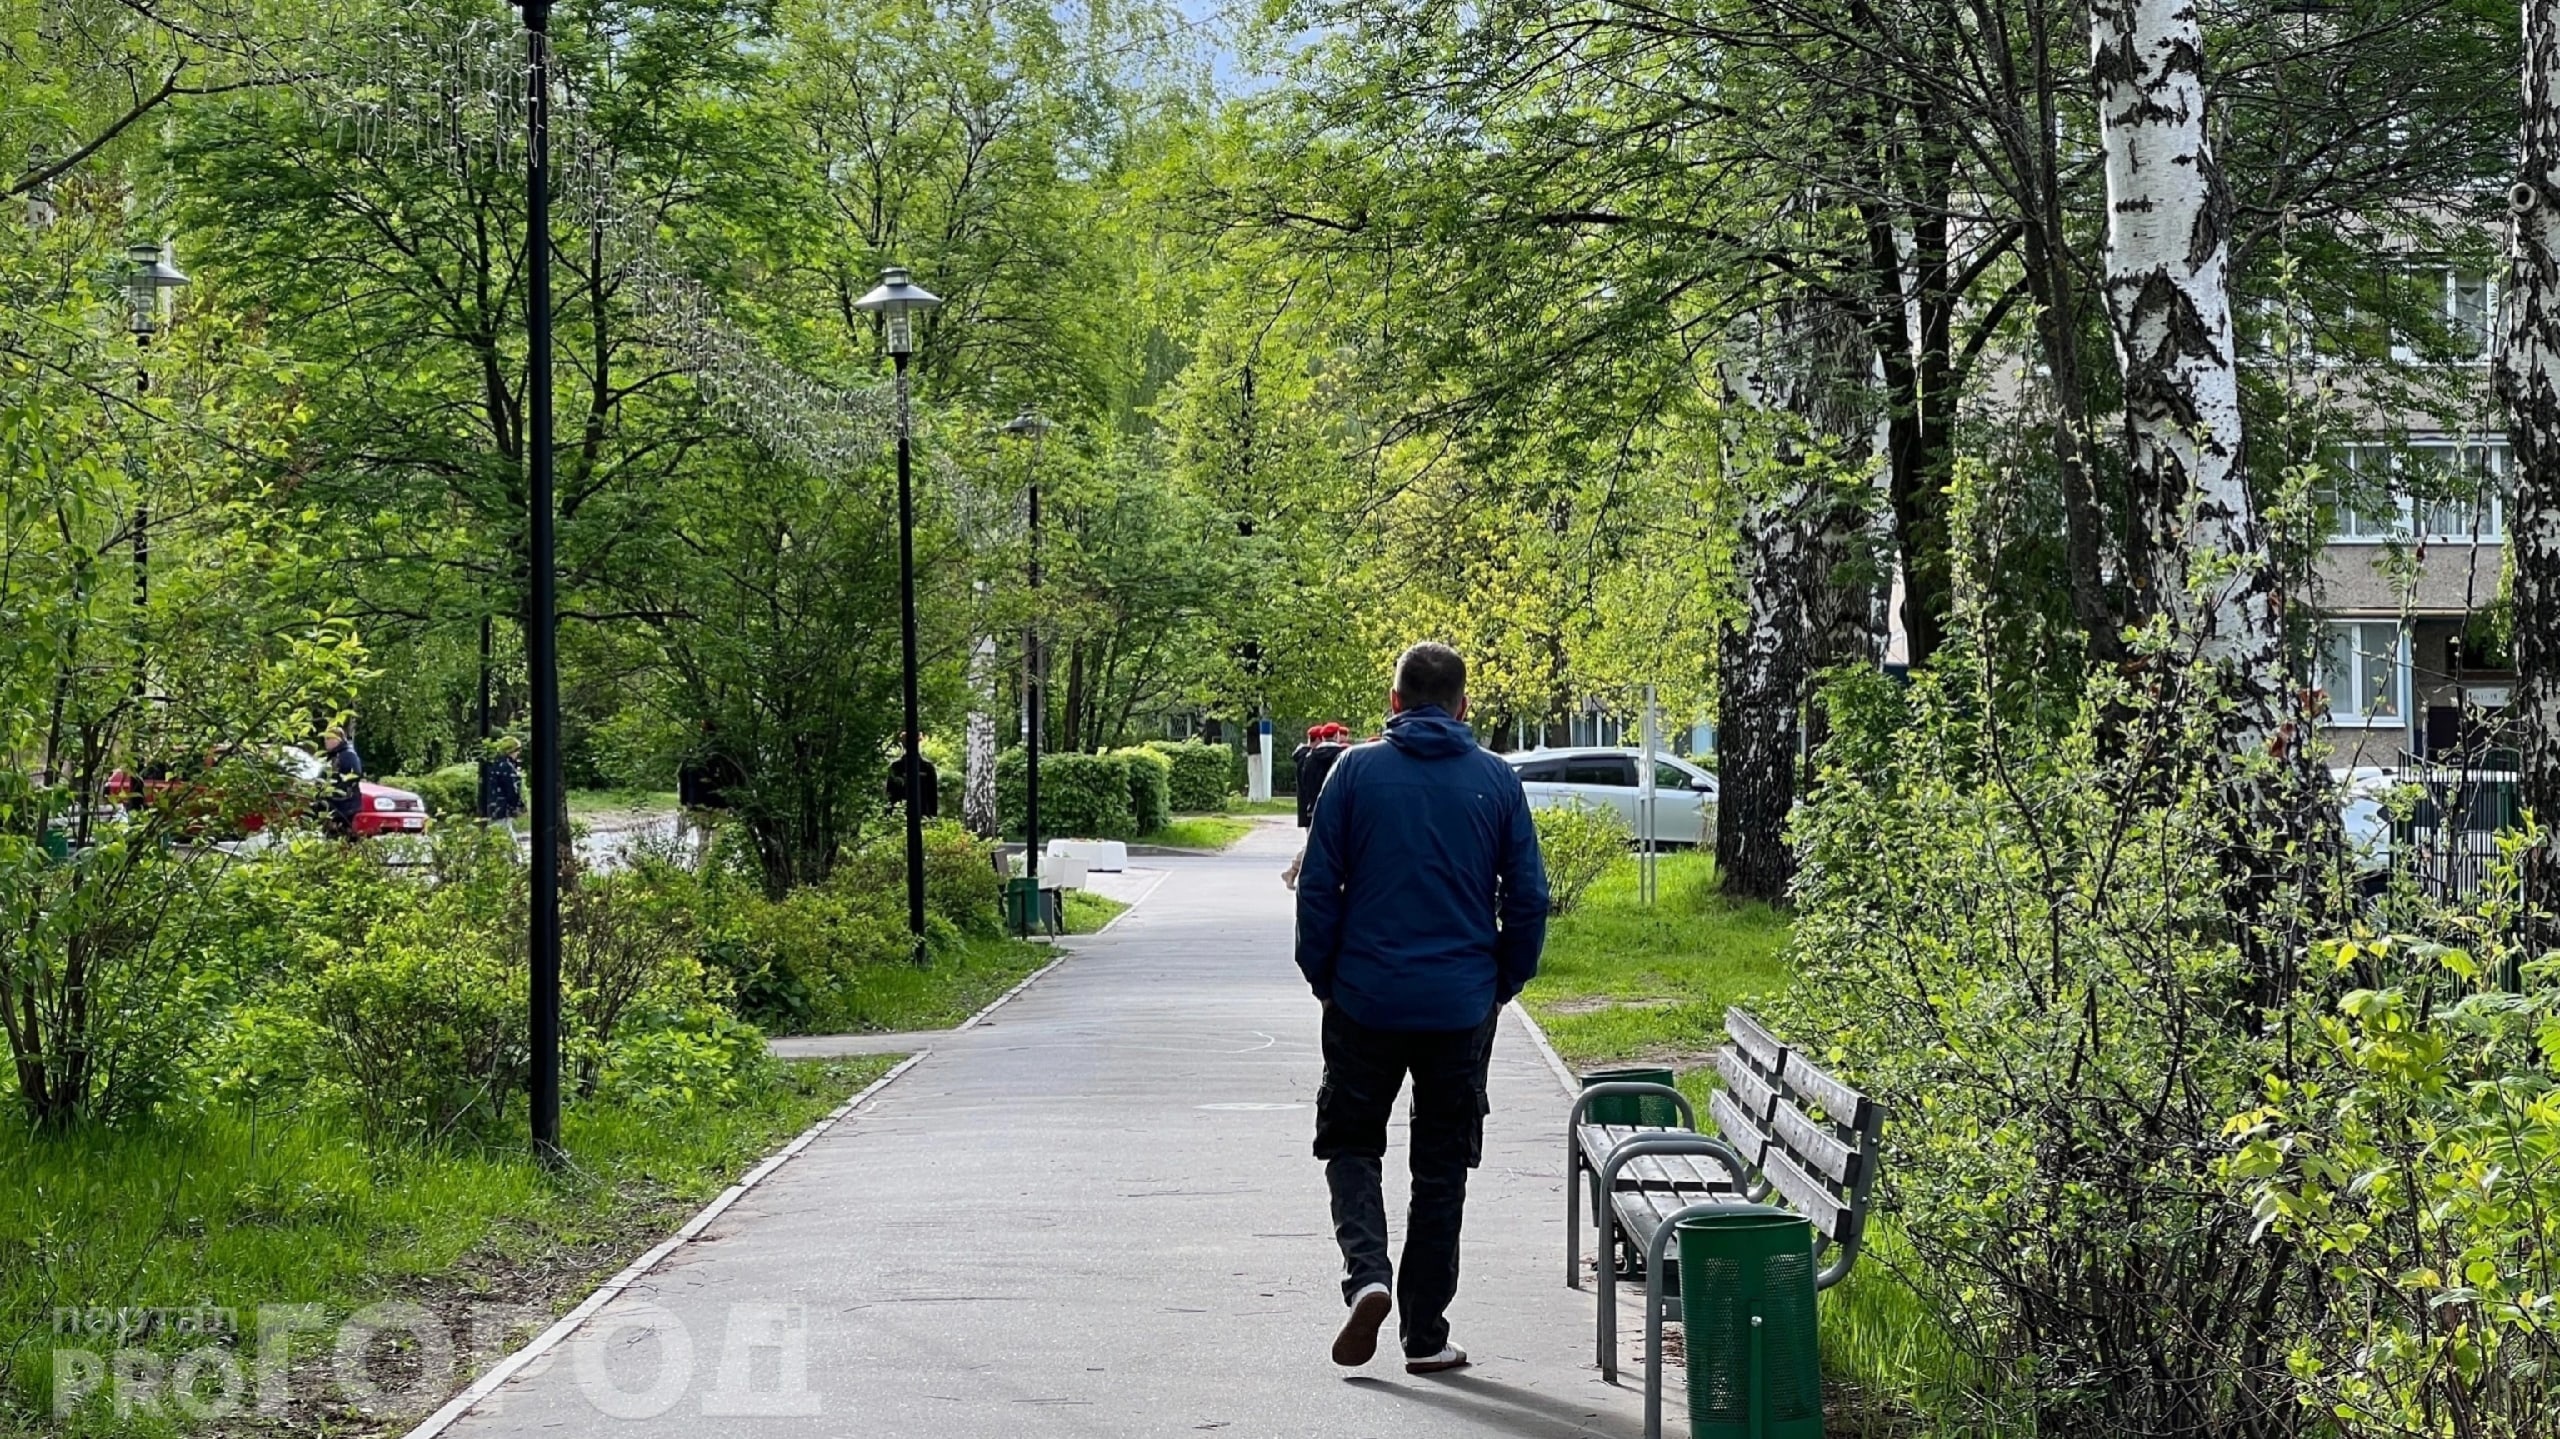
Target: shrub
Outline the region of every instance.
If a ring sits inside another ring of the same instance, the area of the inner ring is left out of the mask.
[[[460,1133],[492,1134],[500,1127],[510,1097],[522,1091],[527,1063],[524,1017],[529,999],[526,954],[519,935],[455,930],[430,922],[400,921],[374,937],[362,951],[346,955],[310,984],[309,999],[322,1044],[371,1137],[434,1141]]]
[[[1552,898],[1551,913],[1560,916],[1572,912],[1591,885],[1627,855],[1631,834],[1621,817],[1611,808],[1578,801],[1532,811]]]
[[[479,815],[479,770],[476,762],[461,762],[415,777],[386,776],[380,783],[416,793],[425,803],[431,818],[449,821],[473,819]]]
[[[1185,742],[1155,741],[1146,746],[1170,760],[1169,801],[1175,813],[1214,813],[1225,809],[1233,789],[1231,782],[1233,755],[1224,745],[1212,746],[1193,739]]]
[[[763,1031],[715,1004],[702,1004],[649,1024],[638,1025],[616,1039],[607,1054],[598,1093],[609,1101],[646,1110],[676,1113],[703,1104],[733,1107],[776,1072]]]
[[[924,735],[920,742],[920,750],[928,764],[934,768],[939,819],[958,822],[965,819],[966,762],[965,743],[956,743],[937,735]]]
[[[2315,1305],[2309,1265],[2295,1246],[2255,1242],[2255,1221],[2217,1169],[2227,1121],[2291,1064],[2287,1025],[2266,1023],[2221,876],[2234,822],[2228,802],[2251,764],[2223,748],[2210,673],[2164,661],[2135,680],[2100,675],[2058,734],[2019,727],[1960,656],[1900,689],[1880,677],[1827,684],[1833,727],[1816,784],[1796,814],[1799,985],[1770,1014],[1780,1032],[1822,1054],[1887,1108],[1878,1201],[1908,1240],[1912,1260],[1897,1277],[1993,1387],[1948,1399],[1972,1412],[1924,1415],[1920,1429],[1997,1428],[2049,1434],[2280,1435],[2302,1427],[2284,1367],[2293,1336]]]
[[[989,844],[970,834],[956,819],[945,818],[924,827],[926,894],[929,915],[938,916],[963,935],[992,936],[1002,933],[1001,879],[994,867]],[[860,900],[890,901],[896,914],[903,917],[906,873],[903,830],[892,830],[869,841],[840,865],[826,887]]]
[[[681,898],[682,887],[662,861],[643,857],[630,870],[588,877],[562,896],[562,987],[568,1034],[567,1057],[579,1095],[594,1094],[624,1018],[644,997],[674,989],[698,989],[698,967],[693,961],[694,915]]]
[[[2560,954],[2526,962],[2514,944],[2513,869],[2507,870],[2464,948],[2408,938],[2331,942],[2316,956],[2330,973],[2396,982],[2352,991],[2328,1013],[2307,1005],[2308,1077],[2270,1082],[2264,1104],[2233,1121],[2246,1143],[2228,1165],[2276,1240],[2312,1252],[2335,1300],[2293,1349],[2291,1368],[2305,1412],[2333,1420],[2344,1435],[2517,1439],[2560,1432],[2560,1324],[2554,1324],[2555,1256],[2560,1253]]]
[[[1129,839],[1137,834],[1127,760],[1119,756],[1044,752],[1041,761],[1043,838]],[[1025,830],[1026,760],[1022,750],[1007,750],[999,762],[999,801],[1007,833],[1019,836]]]
[[[1172,762],[1168,756],[1147,747],[1132,747],[1112,752],[1112,757],[1124,761],[1129,776],[1133,833],[1142,835],[1162,830],[1171,818],[1170,782]]]

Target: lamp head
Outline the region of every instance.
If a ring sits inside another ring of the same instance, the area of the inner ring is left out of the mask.
[[[1029,407],[1025,407],[1021,413],[1002,427],[1004,434],[1017,438],[1036,440],[1045,436],[1051,427],[1050,422]]]
[[[128,265],[125,278],[132,330],[136,335],[150,335],[157,327],[161,306],[160,293],[185,286],[190,280],[167,260],[162,244],[157,242],[137,241],[128,246]]]
[[[913,353],[912,316],[941,304],[940,298],[912,282],[904,267],[887,267],[878,286],[853,303],[856,310],[882,315],[884,322],[886,347],[891,355],[905,356]]]

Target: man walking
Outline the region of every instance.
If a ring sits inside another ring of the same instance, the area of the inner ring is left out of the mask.
[[[1334,764],[1317,802],[1298,889],[1297,960],[1323,1010],[1324,1081],[1317,1098],[1315,1156],[1325,1161],[1349,1313],[1331,1351],[1337,1365],[1368,1363],[1385,1317],[1396,1310],[1408,1373],[1436,1373],[1465,1365],[1467,1354],[1450,1342],[1446,1311],[1456,1292],[1467,1172],[1480,1161],[1487,1067],[1499,1011],[1535,975],[1550,901],[1545,872],[1524,792],[1509,765],[1480,749],[1466,724],[1465,662],[1446,645],[1422,642],[1405,651],[1395,669],[1385,741],[1348,749]],[[1411,1200],[1401,1275],[1389,1263],[1382,1171],[1390,1112],[1407,1075],[1412,1077]]]

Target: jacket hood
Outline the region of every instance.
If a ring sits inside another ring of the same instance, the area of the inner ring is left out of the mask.
[[[1395,715],[1390,719],[1385,732],[1386,741],[1408,755],[1420,759],[1448,758],[1474,751],[1478,745],[1471,728],[1436,706],[1421,706]]]

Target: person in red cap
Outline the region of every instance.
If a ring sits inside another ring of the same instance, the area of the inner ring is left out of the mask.
[[[1349,746],[1349,730],[1341,724],[1328,722],[1311,727],[1307,732],[1307,741],[1295,750],[1297,826],[1303,830],[1310,826],[1316,800],[1325,779],[1340,756]]]

